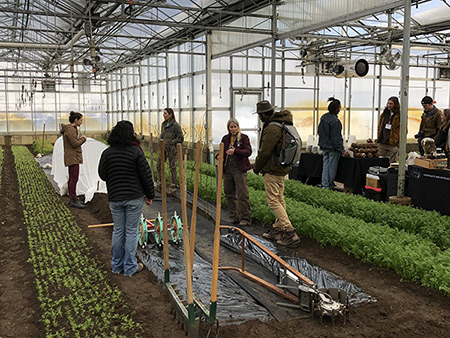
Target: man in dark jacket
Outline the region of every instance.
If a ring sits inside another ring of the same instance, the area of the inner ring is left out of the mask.
[[[337,116],[341,108],[341,104],[339,100],[331,97],[328,101],[331,101],[328,107],[328,112],[322,116],[318,127],[319,140],[318,144],[323,152],[322,186],[322,188],[331,189],[334,185],[334,180],[336,175],[339,159],[341,155],[348,157],[349,153],[343,148],[342,125]]]
[[[433,138],[437,143],[439,136],[439,132],[441,125],[442,120],[441,117],[442,112],[434,105],[433,99],[429,96],[425,96],[422,100],[421,103],[424,111],[421,117],[421,121],[419,131],[414,137],[418,139],[419,149],[422,156],[424,155],[424,151],[421,142],[423,138]]]
[[[284,197],[284,179],[291,169],[291,167],[282,167],[278,159],[282,143],[282,129],[277,125],[270,125],[271,122],[283,123],[293,125],[292,114],[286,110],[279,112],[275,112],[275,108],[269,101],[265,100],[257,103],[257,113],[261,121],[264,123],[257,157],[255,161],[254,170],[255,174],[263,173],[264,179],[264,184],[267,202],[270,208],[274,211],[276,218],[271,230],[263,235],[264,238],[277,242],[278,245],[293,247],[299,244],[300,240],[287,215]]]

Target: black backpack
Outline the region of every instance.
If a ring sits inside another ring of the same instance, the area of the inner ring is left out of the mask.
[[[302,141],[300,136],[296,128],[292,125],[276,122],[272,122],[268,125],[276,125],[281,128],[283,132],[282,137],[282,144],[278,160],[281,166],[290,166],[294,164],[299,161],[302,145]]]

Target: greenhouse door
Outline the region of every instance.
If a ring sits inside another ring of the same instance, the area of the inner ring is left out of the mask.
[[[238,120],[240,127],[241,131],[245,134],[249,136],[252,148],[252,154],[249,159],[255,159],[257,154],[260,128],[261,125],[257,114],[253,114],[256,110],[256,104],[261,100],[262,92],[246,92],[244,93],[236,91],[233,96],[234,104],[233,116]]]

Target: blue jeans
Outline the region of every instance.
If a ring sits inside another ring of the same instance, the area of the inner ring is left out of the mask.
[[[114,224],[111,252],[112,256],[112,271],[115,273],[120,273],[123,271],[125,276],[131,276],[137,271],[137,264],[136,253],[138,241],[138,233],[140,218],[143,209],[144,197],[141,197],[137,199],[120,201],[110,201],[110,208]]]
[[[340,152],[332,150],[323,150],[323,158],[322,181],[322,188],[330,189],[334,186],[334,182],[337,170],[339,158],[340,158],[341,154]]]

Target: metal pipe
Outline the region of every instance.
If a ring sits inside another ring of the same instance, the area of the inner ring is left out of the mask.
[[[80,30],[69,42],[63,45],[55,44],[46,44],[34,43],[12,42],[0,42],[0,48],[7,48],[28,49],[46,49],[63,50],[67,50],[71,48],[77,40],[81,37],[84,32],[83,30]]]
[[[408,102],[409,80],[409,69],[410,47],[410,29],[411,9],[410,0],[405,0],[404,20],[403,43],[402,65],[401,74],[401,84],[402,92],[400,98],[401,102],[400,131],[399,154],[399,165],[398,182],[397,197],[402,198],[404,197],[405,176],[406,150],[407,124],[408,114]]]

